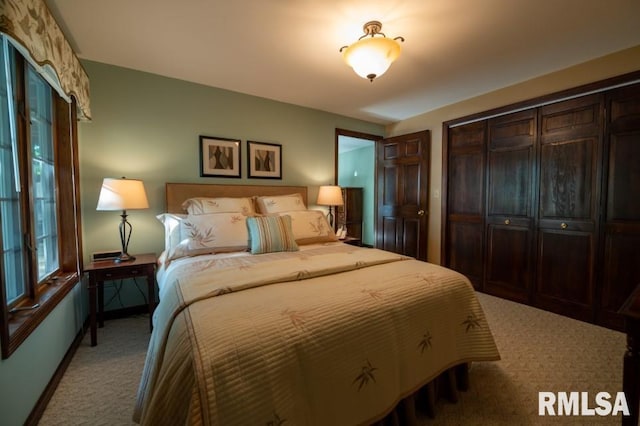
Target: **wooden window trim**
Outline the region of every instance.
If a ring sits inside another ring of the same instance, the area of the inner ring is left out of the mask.
[[[40,306],[34,309],[18,311],[12,314],[6,303],[6,289],[0,285],[0,342],[2,359],[8,358],[48,316],[81,280],[82,250],[80,231],[81,227],[79,181],[79,170],[76,104],[74,99],[70,105],[53,91],[54,139],[58,209],[59,251],[59,269],[42,284],[36,283],[36,279],[29,278],[35,284],[30,284],[26,297],[14,307],[27,307],[36,304]],[[18,135],[24,142],[28,134],[28,112],[24,108],[18,114]],[[17,68],[18,82],[24,87],[25,72],[24,61],[20,60]],[[30,228],[31,219],[24,205],[21,210],[22,218]],[[34,273],[34,262],[27,262],[29,275]],[[26,105],[24,97],[25,93],[21,89],[20,94],[22,104]],[[25,166],[26,159],[21,153],[21,168]],[[31,194],[31,181],[29,177],[29,190]]]

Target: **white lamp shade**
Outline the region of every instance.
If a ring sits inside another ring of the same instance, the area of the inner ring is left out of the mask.
[[[97,210],[102,211],[128,210],[135,209],[145,209],[149,207],[147,197],[142,180],[128,179],[104,178],[97,206]]]
[[[343,57],[346,63],[353,68],[356,73],[363,78],[372,80],[384,74],[400,54],[400,44],[395,40],[384,37],[366,37],[352,44],[343,51]]]
[[[317,201],[317,205],[335,206],[339,206],[343,205],[343,200],[341,188],[338,186],[320,186]]]

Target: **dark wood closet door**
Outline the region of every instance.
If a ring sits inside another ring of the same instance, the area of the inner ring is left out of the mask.
[[[377,168],[377,190],[376,247],[386,250],[411,256],[421,260],[427,260],[428,200],[430,141],[430,135],[428,131],[421,132],[384,139],[376,144]]]
[[[594,320],[595,262],[597,250],[600,167],[602,155],[602,137],[601,128],[603,113],[603,95],[592,95],[550,105],[540,109],[540,176],[538,214],[537,275],[534,305],[582,320],[590,321]]]
[[[484,210],[485,154],[487,134],[487,122],[484,120],[477,122],[450,128],[447,137],[447,145],[444,150],[445,177],[443,199],[446,203],[442,244],[443,265],[459,272],[468,277],[476,289],[482,290],[484,267]]]
[[[600,296],[600,308],[598,314],[598,322],[606,326],[622,329],[622,318],[616,313],[623,302],[640,282],[640,84],[612,91],[607,98],[607,124],[606,149],[608,156],[606,166],[606,201],[603,224],[604,229],[602,290]]]
[[[489,120],[488,165],[487,189],[488,193],[486,222],[487,230],[487,256],[485,284],[485,291],[503,297],[518,301],[525,302],[529,301],[532,281],[533,212],[534,175],[536,134],[536,117],[535,110],[528,110]]]

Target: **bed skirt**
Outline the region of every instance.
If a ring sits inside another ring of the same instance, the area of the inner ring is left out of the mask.
[[[418,426],[417,412],[426,414],[429,418],[434,418],[436,414],[435,404],[438,399],[443,398],[455,404],[458,400],[458,392],[468,390],[469,384],[469,363],[464,363],[448,369],[431,381],[407,397],[400,400],[392,410],[381,419],[371,423],[375,426]]]

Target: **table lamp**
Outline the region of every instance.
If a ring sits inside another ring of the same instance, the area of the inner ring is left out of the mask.
[[[118,179],[116,178],[104,178],[100,193],[96,210],[101,211],[115,211],[122,210],[121,216],[122,220],[119,226],[121,245],[121,254],[114,260],[116,263],[136,260],[135,257],[129,255],[127,251],[132,231],[132,226],[127,220],[127,210],[138,209],[145,209],[149,207],[148,202],[142,180],[130,179],[122,178]]]
[[[343,205],[343,201],[342,192],[340,186],[320,186],[317,200],[317,204],[320,205],[329,206],[329,212],[327,217],[332,228],[334,227],[334,216],[332,212],[332,206],[339,206]]]

